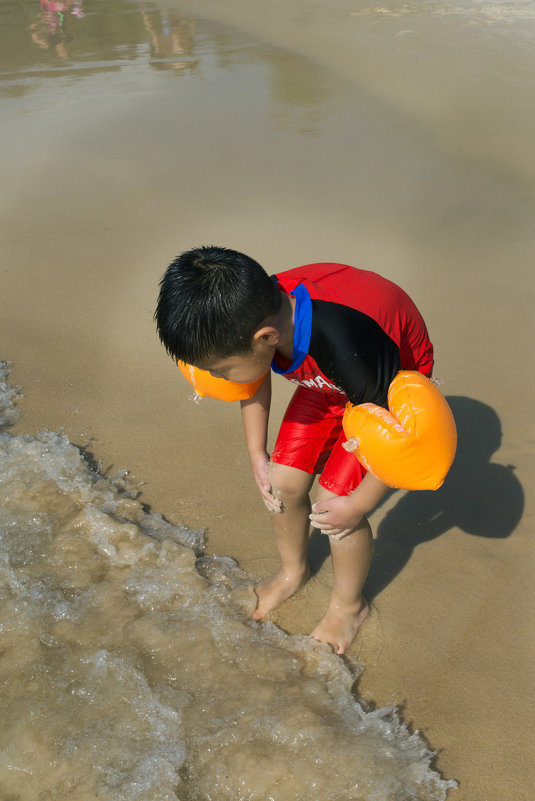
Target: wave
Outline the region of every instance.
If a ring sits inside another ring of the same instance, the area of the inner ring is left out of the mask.
[[[455,782],[443,780],[432,766],[433,754],[419,734],[411,734],[391,707],[368,712],[352,692],[355,677],[344,662],[306,636],[288,636],[273,625],[252,622],[243,610],[252,593],[252,581],[231,559],[203,554],[203,532],[172,525],[142,506],[124,470],[107,477],[64,435],[47,431],[25,436],[8,430],[16,418],[17,388],[8,384],[8,363],[0,363],[0,572],[1,643],[0,678],[2,710],[0,781],[5,799],[101,799],[108,801],[267,801],[352,801],[443,801]]]

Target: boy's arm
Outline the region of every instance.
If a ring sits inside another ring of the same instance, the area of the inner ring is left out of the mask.
[[[278,513],[281,509],[281,501],[272,494],[271,484],[268,477],[269,454],[267,452],[267,440],[268,426],[271,398],[271,373],[266,379],[252,398],[241,401],[241,409],[246,443],[255,481],[266,505],[270,511]]]
[[[344,537],[357,527],[361,520],[369,514],[390,488],[377,478],[368,472],[355,490],[349,496],[336,496],[317,503],[313,505],[310,519],[313,525],[325,534],[339,538]]]

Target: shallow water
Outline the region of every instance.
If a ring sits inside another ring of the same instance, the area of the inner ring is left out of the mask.
[[[128,489],[124,471],[104,478],[63,435],[46,431],[36,435],[12,435],[6,430],[0,434],[0,580],[2,652],[0,676],[2,718],[0,776],[3,799],[27,801],[61,798],[159,801],[165,799],[237,799],[285,801],[444,799],[448,783],[430,768],[430,752],[416,733],[411,736],[389,708],[366,713],[351,691],[354,678],[342,661],[303,637],[285,635],[273,626],[252,623],[244,612],[252,599],[251,581],[230,559],[201,556],[202,533],[172,526],[155,514],[146,512]],[[6,365],[2,363],[0,405],[5,420],[12,415],[13,388],[6,384]]]

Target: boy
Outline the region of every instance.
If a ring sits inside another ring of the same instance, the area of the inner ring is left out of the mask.
[[[255,481],[270,512],[281,565],[279,572],[255,586],[258,604],[253,617],[258,620],[293,595],[309,578],[307,551],[310,522],[329,537],[335,578],[328,609],[310,636],[329,644],[338,655],[348,650],[369,610],[362,591],[372,556],[372,534],[366,517],[389,488],[362,467],[353,454],[343,449],[342,416],[348,399],[354,404],[372,402],[386,407],[388,387],[399,369],[417,370],[430,377],[433,365],[433,350],[424,321],[411,299],[398,286],[374,273],[339,264],[311,264],[270,277],[257,262],[236,251],[214,247],[203,247],[183,253],[169,266],[161,282],[156,315],[159,336],[170,355],[227,380],[246,384],[269,374],[254,396],[241,402],[245,438]],[[285,414],[271,458],[266,450],[271,391],[270,369],[298,385]],[[309,495],[316,474],[320,474],[317,503],[311,509]]]

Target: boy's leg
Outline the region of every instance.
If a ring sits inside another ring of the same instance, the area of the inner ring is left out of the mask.
[[[307,555],[310,524],[310,502],[309,493],[314,481],[314,476],[296,468],[270,462],[269,475],[273,493],[283,501],[283,512],[272,514],[272,524],[275,536],[275,542],[281,558],[281,568],[277,573],[261,582],[254,588],[258,598],[258,606],[252,618],[259,620],[294,594],[305,582],[310,574]]]
[[[339,540],[330,537],[330,544],[334,578],[330,602],[326,613],[311,634],[313,638],[329,644],[336,654],[343,654],[351,645],[369,610],[368,604],[362,595],[362,589],[369,570],[373,549],[373,539],[368,520],[364,518],[351,533]],[[320,485],[318,492],[317,501],[324,501],[337,496]]]

